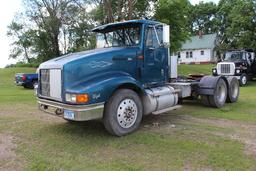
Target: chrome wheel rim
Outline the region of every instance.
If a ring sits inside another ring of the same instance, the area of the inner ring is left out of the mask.
[[[131,99],[124,99],[119,105],[117,111],[117,116],[118,124],[123,128],[129,128],[133,126],[137,118],[138,113],[138,109],[136,103]]]
[[[239,90],[239,85],[237,84],[233,84],[233,87],[232,85],[233,92],[232,97],[235,98],[238,96]]]
[[[243,85],[245,85],[247,81],[247,79],[245,75],[244,77],[243,75],[242,80]]]
[[[218,86],[217,89],[217,98],[218,98],[220,102],[224,102],[226,97],[226,93],[224,84],[222,84]]]

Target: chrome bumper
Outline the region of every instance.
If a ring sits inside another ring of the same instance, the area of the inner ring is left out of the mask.
[[[229,77],[235,77],[239,80],[242,78],[239,76],[224,76],[228,78]]]
[[[72,105],[64,104],[62,103],[49,100],[37,98],[39,109],[47,113],[62,117],[69,120],[80,121],[84,121],[97,119],[101,119],[103,116],[104,107],[104,103],[89,105]],[[74,118],[70,119],[65,117],[64,113],[66,110],[71,111],[73,114],[74,112]]]

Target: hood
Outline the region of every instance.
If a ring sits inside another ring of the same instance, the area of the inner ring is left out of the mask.
[[[74,53],[67,54],[50,60],[45,62],[41,64],[39,68],[41,69],[46,68],[46,69],[57,68],[63,68],[64,65],[71,62],[84,58],[86,58],[92,56],[96,56],[110,52],[116,52],[121,51],[128,48],[124,47],[114,47],[112,48],[104,48],[91,50]]]

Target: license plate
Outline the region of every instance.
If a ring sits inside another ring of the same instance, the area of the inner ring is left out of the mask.
[[[69,110],[64,110],[64,118],[74,120],[75,116],[74,112]]]

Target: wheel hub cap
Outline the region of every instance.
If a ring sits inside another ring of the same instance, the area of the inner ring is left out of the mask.
[[[135,122],[137,118],[137,106],[135,102],[131,99],[125,99],[119,104],[117,112],[117,118],[119,125],[123,128],[129,128],[134,125]]]
[[[245,84],[246,84],[247,81],[245,76],[243,76],[242,79],[242,83]]]
[[[225,89],[224,85],[219,85],[217,88],[218,91],[216,92],[218,93],[217,96],[217,97],[221,103],[222,102],[225,101],[226,93],[225,94]]]

